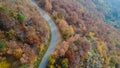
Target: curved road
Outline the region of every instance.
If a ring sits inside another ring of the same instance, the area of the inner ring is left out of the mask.
[[[51,18],[50,18],[48,14],[47,16],[47,13],[39,7],[38,6],[35,2],[34,0],[31,0],[31,3],[36,6],[39,11],[43,17],[48,23],[50,25],[51,31],[51,36],[52,34],[51,39],[50,45],[48,49],[41,62],[39,66],[39,68],[46,68],[46,67],[48,60],[48,59],[50,55],[53,51],[54,50],[56,45],[58,42],[59,40],[60,42],[59,37],[59,32],[55,24]]]

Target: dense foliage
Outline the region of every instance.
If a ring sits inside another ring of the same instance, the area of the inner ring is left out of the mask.
[[[63,42],[62,40],[61,43],[57,44],[57,46],[55,50],[51,55],[49,59],[48,66],[48,68],[89,68],[119,68],[120,64],[120,50],[119,46],[120,42],[120,35],[119,37],[120,32],[116,31],[118,30],[109,25],[104,22],[104,19],[106,15],[113,15],[110,13],[111,14],[107,14],[109,8],[107,9],[106,8],[109,6],[105,6],[104,8],[101,8],[105,5],[107,5],[105,2],[106,0],[65,0],[36,0],[37,3],[39,3],[39,6],[46,10],[51,16],[57,25],[58,26],[63,38]],[[111,18],[114,19],[114,16]],[[106,9],[106,10],[104,12],[104,9]],[[104,5],[103,4],[104,2]],[[110,21],[110,18],[109,19]],[[65,64],[62,64],[63,63]]]
[[[46,22],[41,16],[36,9],[36,7],[32,5],[31,4],[28,0],[4,0],[0,1],[0,68],[33,68],[36,63],[35,62],[41,61],[37,59],[44,57],[38,55],[44,54],[45,51],[42,50],[47,50],[49,40],[50,36],[50,31],[48,27],[49,27],[46,23]]]
[[[120,28],[120,23],[119,25],[120,17],[120,13],[119,15],[120,9],[119,10],[120,3],[119,5],[120,1],[120,0],[110,0],[112,1],[106,0],[87,0],[85,1],[81,0],[77,0],[81,3],[80,4],[84,5],[85,8],[88,8],[86,9],[96,17],[97,16],[101,18],[102,17],[106,23],[107,23],[115,27],[116,28]]]

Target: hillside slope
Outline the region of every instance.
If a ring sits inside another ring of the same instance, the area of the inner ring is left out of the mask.
[[[84,5],[85,8],[96,17],[98,17],[98,16],[103,19],[104,19],[105,22],[115,27],[116,28],[120,28],[120,21],[119,23],[120,19],[120,13],[119,15],[120,9],[119,10],[120,3],[119,5],[120,1],[120,0],[111,0],[113,1],[105,0],[87,0],[85,1],[81,0],[77,0],[81,3],[80,4]]]
[[[39,57],[39,54],[43,54],[47,46],[48,48],[48,44],[50,37],[50,30],[48,25],[46,21],[42,17],[39,13],[39,12],[35,6],[31,5],[32,4],[28,1],[30,0],[4,0],[0,1],[0,68],[32,68],[37,64],[38,58],[40,59],[43,57]]]
[[[110,12],[108,10],[100,12],[99,12],[97,8],[96,8],[98,4],[95,4],[94,1],[96,0],[68,0],[70,1],[64,0],[36,0],[36,4],[37,2],[39,6],[47,11],[56,23],[57,26],[58,24],[59,30],[60,30],[64,40],[59,44],[57,46],[55,50],[51,55],[49,59],[48,66],[48,68],[111,68],[109,67],[115,68],[119,68],[120,64],[120,32],[115,28],[110,25],[106,24],[103,19],[106,13],[106,12]],[[103,4],[104,0],[99,0],[98,3],[102,2]]]

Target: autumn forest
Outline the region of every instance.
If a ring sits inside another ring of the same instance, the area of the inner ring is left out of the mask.
[[[112,1],[108,0],[0,0],[0,68],[120,68],[120,10],[119,8],[120,4],[120,0],[116,0]]]

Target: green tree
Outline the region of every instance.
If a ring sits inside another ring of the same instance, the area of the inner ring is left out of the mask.
[[[17,15],[17,19],[21,22],[25,21],[25,16],[23,14],[19,13]]]
[[[49,58],[49,59],[48,63],[49,61],[47,68],[56,68],[54,65],[56,61],[56,57],[53,55],[52,54]]]
[[[56,60],[56,57],[53,55],[52,54],[49,58],[49,64],[54,64]]]
[[[55,68],[55,66],[53,65],[48,65],[48,67],[46,68]]]
[[[9,38],[10,39],[14,39],[15,31],[12,29],[10,29],[7,33],[7,35]]]
[[[9,14],[14,18],[17,19],[17,13],[12,10],[9,10]]]
[[[6,45],[6,42],[5,41],[0,39],[0,51],[4,49]]]
[[[0,11],[6,12],[8,10],[4,7],[0,7]]]
[[[18,68],[30,68],[26,65],[22,65]]]
[[[69,59],[65,58],[61,60],[61,68],[68,68],[68,60]]]

